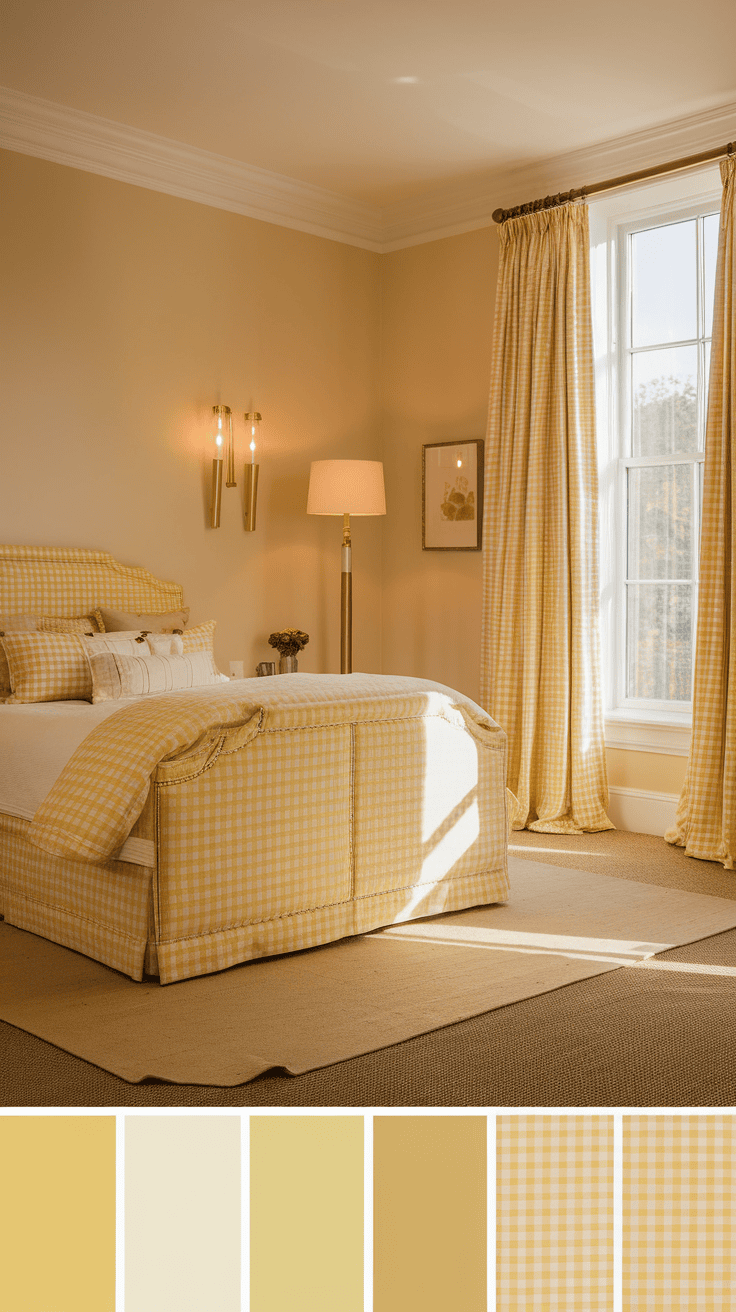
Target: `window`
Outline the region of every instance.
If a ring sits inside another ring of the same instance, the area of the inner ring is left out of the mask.
[[[720,189],[703,188],[703,177],[648,187],[591,207],[595,347],[597,371],[597,414],[600,450],[602,627],[607,743],[663,750],[661,733],[658,741],[626,742],[609,734],[609,720],[686,728],[690,721],[697,598],[702,476]]]
[[[681,708],[691,702],[698,573],[699,535],[705,419],[719,214],[711,212],[652,226],[623,227],[619,235],[621,314],[619,377],[622,393],[619,413],[621,461],[619,497],[626,513],[626,532],[621,541],[619,616],[624,657],[619,669],[618,704],[658,710]]]

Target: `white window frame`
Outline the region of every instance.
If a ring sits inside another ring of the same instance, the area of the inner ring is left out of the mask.
[[[669,703],[628,701],[623,683],[625,667],[626,618],[623,604],[626,532],[626,468],[648,463],[646,458],[627,457],[623,449],[623,426],[620,421],[629,392],[622,361],[628,357],[624,323],[627,289],[619,286],[620,246],[631,232],[719,209],[722,190],[717,166],[666,179],[590,202],[591,276],[598,446],[602,687],[606,746],[683,756],[688,754],[692,714],[690,702],[677,710]],[[675,455],[667,463],[679,462]]]

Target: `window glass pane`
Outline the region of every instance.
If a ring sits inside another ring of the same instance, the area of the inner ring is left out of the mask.
[[[704,272],[705,285],[704,290],[704,335],[710,337],[712,329],[715,275],[719,227],[719,214],[707,215],[703,222]]]
[[[693,219],[632,234],[632,288],[633,294],[632,347],[692,339],[697,336],[696,259],[696,239],[697,221]]]
[[[632,357],[632,422],[633,456],[665,455],[693,451],[697,446],[697,345],[636,353]]]
[[[628,578],[633,579],[690,579],[692,575],[693,485],[694,470],[692,464],[682,465],[667,465],[629,469],[628,506]]]
[[[627,693],[628,697],[660,700],[689,701],[691,697],[692,649],[692,587],[688,584],[628,584],[627,610],[628,648]]]

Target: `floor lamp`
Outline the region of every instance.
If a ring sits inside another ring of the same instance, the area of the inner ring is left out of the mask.
[[[341,673],[352,673],[352,574],[350,516],[382,515],[386,513],[382,462],[376,461],[348,460],[323,460],[312,462],[311,467],[307,509],[307,514],[343,516],[343,530],[341,588]]]

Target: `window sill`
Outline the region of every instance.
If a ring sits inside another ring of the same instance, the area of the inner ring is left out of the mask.
[[[630,711],[620,710],[604,712],[605,743],[606,747],[624,750],[631,750],[686,757],[689,753],[691,733],[691,715],[687,713],[653,711],[647,714],[640,710]]]

